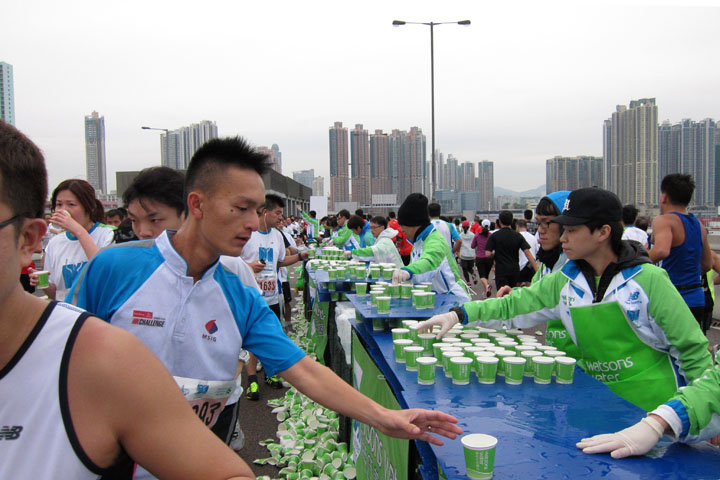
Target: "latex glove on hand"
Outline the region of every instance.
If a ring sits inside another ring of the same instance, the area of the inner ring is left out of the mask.
[[[392,284],[399,284],[408,281],[410,278],[410,274],[407,270],[401,269],[397,269],[393,272],[392,279]]]
[[[455,324],[459,323],[458,315],[452,311],[447,313],[436,315],[425,321],[418,324],[418,333],[424,333],[431,332],[433,326],[438,325],[441,327],[435,339],[440,340]]]
[[[652,449],[657,443],[663,435],[664,429],[662,425],[652,417],[646,417],[636,424],[621,431],[611,434],[603,434],[583,439],[575,445],[585,453],[590,454],[610,452],[612,457],[618,459],[633,455],[643,455]]]

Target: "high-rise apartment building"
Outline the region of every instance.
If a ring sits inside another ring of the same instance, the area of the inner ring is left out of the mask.
[[[297,171],[293,172],[293,179],[298,182],[308,187],[313,188],[313,180],[315,177],[314,169],[305,170]]]
[[[271,169],[281,174],[282,174],[282,155],[277,144],[273,144],[270,148],[263,146],[256,147],[256,151],[263,154],[267,155],[268,159]],[[309,187],[311,185],[305,185]]]
[[[629,107],[618,105],[611,118],[604,122],[603,135],[604,187],[615,192],[623,203],[629,203],[641,206],[656,206],[658,202],[659,183],[658,174],[657,136],[658,129],[657,120],[657,106],[654,98],[631,101]]]
[[[105,194],[109,193],[107,189],[106,167],[105,144],[105,134],[104,117],[99,116],[98,112],[93,111],[91,115],[85,117],[85,136],[86,158],[86,172],[87,180],[99,194]]]
[[[324,190],[324,177],[322,176],[318,176],[313,179],[312,184],[312,194],[315,196],[323,196],[325,195]]]
[[[364,129],[362,124],[356,124],[354,129],[350,133],[351,168],[352,200],[360,205],[369,205],[371,201],[370,190],[370,152],[368,131]]]
[[[554,158],[546,160],[546,191],[549,193],[561,190],[574,190],[580,188],[599,186],[603,185],[603,157],[585,156],[569,157],[555,156]]]
[[[376,195],[392,194],[391,182],[389,140],[387,135],[381,130],[375,130],[375,133],[370,136],[370,159],[371,169],[370,167],[371,194]]]
[[[15,125],[14,92],[13,69],[12,65],[4,62],[0,62],[0,119],[11,125]]]
[[[658,129],[658,169],[660,182],[666,174],[677,173],[683,173],[691,175],[695,181],[696,188],[690,206],[713,207],[716,203],[716,169],[715,158],[717,126],[713,119],[706,119],[699,122],[695,122],[689,119],[685,119],[675,125],[666,120]]]
[[[409,132],[394,129],[389,137],[390,163],[392,179],[392,193],[396,193],[399,204],[412,192],[426,193],[424,183],[427,168],[426,159],[426,138],[419,127],[412,127]]]
[[[474,164],[470,162],[462,162],[460,172],[461,177],[459,178],[460,182],[460,191],[465,192],[471,192],[476,190],[476,178],[475,173]]]
[[[339,202],[350,202],[349,181],[348,135],[348,129],[343,127],[341,122],[335,122],[333,127],[329,129],[330,180],[330,194],[331,210],[335,210],[335,204]]]
[[[492,210],[494,202],[494,164],[492,161],[484,160],[478,163],[478,171],[476,183],[478,191],[480,195],[479,202],[479,210]]]
[[[204,120],[197,124],[193,124],[170,131],[161,135],[161,165],[180,170],[186,170],[191,159],[195,152],[207,141],[218,137],[218,131],[215,122]]]
[[[455,191],[459,190],[459,179],[458,172],[459,162],[452,154],[448,154],[446,164],[445,162],[443,176],[444,177],[443,188],[447,190]]]

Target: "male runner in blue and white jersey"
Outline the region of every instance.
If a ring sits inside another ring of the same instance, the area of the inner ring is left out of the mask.
[[[90,262],[72,289],[69,299],[137,336],[167,365],[201,418],[208,424],[214,422],[229,393],[229,382],[233,382],[238,355],[243,347],[257,355],[270,375],[277,373],[316,402],[374,427],[386,435],[442,443],[428,431],[452,438],[462,432],[455,418],[444,413],[419,409],[389,410],[359,393],[330,370],[309,358],[284,334],[277,318],[259,293],[244,286],[238,277],[217,266],[219,255],[238,256],[258,225],[257,209],[266,201],[262,175],[268,169],[266,157],[256,152],[240,138],[210,140],[194,154],[186,175],[186,220],[176,233],[166,232],[154,240],[124,244],[104,250]]]
[[[218,439],[192,412],[167,371],[156,357],[135,337],[70,305],[46,301],[23,291],[18,273],[40,244],[47,226],[42,218],[47,192],[47,181],[44,160],[38,148],[14,127],[0,121],[0,263],[4,267],[0,273],[0,441],[0,479],[65,479],[132,478],[133,460],[162,478],[215,479],[249,479],[254,477],[248,465]]]

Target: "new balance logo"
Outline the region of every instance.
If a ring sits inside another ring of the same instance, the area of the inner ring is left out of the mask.
[[[18,439],[23,428],[22,426],[3,426],[0,430],[0,440],[14,440]]]

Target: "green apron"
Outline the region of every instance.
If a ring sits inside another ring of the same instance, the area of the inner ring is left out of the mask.
[[[603,382],[617,395],[648,411],[667,401],[677,390],[678,384],[669,354],[651,348],[638,338],[617,302],[609,302],[580,307],[571,307],[570,312],[581,357],[584,361],[586,373]]]
[[[577,347],[571,338],[566,328],[560,320],[551,320],[546,323],[546,328],[545,341],[546,345],[554,346],[568,355],[581,361],[580,353]],[[578,365],[582,366],[582,362]]]

